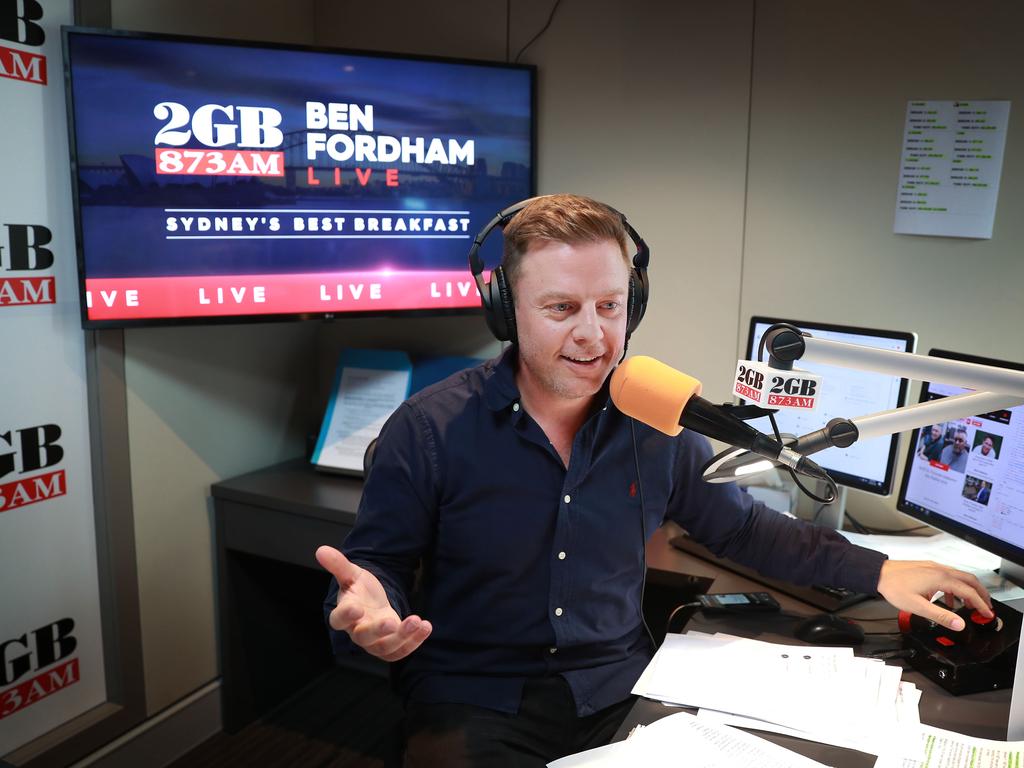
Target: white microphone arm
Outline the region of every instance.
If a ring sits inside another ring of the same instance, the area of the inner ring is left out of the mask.
[[[926,426],[936,423],[1014,407],[1024,403],[1024,371],[882,349],[798,335],[793,330],[783,329],[767,343],[768,354],[784,363],[805,358],[816,362],[919,380],[935,381],[981,391],[953,396],[848,419],[834,419],[824,429],[785,441],[797,453],[808,455],[835,445],[846,447],[859,440],[865,440]],[[779,464],[737,449],[729,449],[715,457],[704,467],[703,478],[709,482],[729,482]],[[774,341],[779,341],[776,352],[772,347]]]

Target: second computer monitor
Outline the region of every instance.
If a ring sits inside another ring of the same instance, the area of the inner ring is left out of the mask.
[[[953,534],[1002,557],[1018,566],[1024,566],[1024,405],[983,414],[941,422],[913,432],[897,504],[898,509],[935,527]],[[935,349],[929,355],[947,359],[1024,371],[1024,365]],[[922,386],[920,401],[925,402],[967,392],[966,388],[926,381]]]
[[[811,360],[799,360],[793,366],[820,375],[822,379],[818,406],[811,414],[782,410],[775,414],[780,432],[799,436],[819,429],[833,418],[854,418],[900,407],[906,403],[908,384],[907,379],[884,374],[816,363]],[[847,448],[830,448],[815,455],[814,460],[842,485],[883,495],[892,491],[898,445],[898,434],[855,443]],[[903,352],[915,352],[916,334],[908,332],[890,331],[756,316],[751,318],[745,359],[756,360],[761,337],[771,325],[784,322],[795,326],[817,338]],[[772,431],[768,418],[749,421],[750,425],[769,435]]]

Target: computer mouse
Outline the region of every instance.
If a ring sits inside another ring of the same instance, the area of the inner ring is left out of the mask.
[[[798,639],[812,644],[825,645],[858,645],[864,641],[864,632],[861,626],[834,614],[822,613],[810,617],[802,621],[796,626],[794,634]]]

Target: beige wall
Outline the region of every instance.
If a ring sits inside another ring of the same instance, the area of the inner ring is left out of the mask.
[[[579,191],[620,207],[652,246],[653,305],[632,346],[703,378],[709,398],[726,399],[740,338],[752,313],[916,330],[923,349],[938,345],[1024,360],[1019,293],[1024,263],[1013,253],[1020,229],[1021,159],[1015,147],[1023,129],[1012,115],[995,236],[991,242],[897,236],[891,233],[903,113],[908,98],[1016,98],[1022,57],[1013,35],[1024,19],[1016,3],[988,2],[973,5],[971,14],[947,1],[825,3],[739,0],[717,3],[604,0],[563,0],[550,28],[522,58],[539,67],[539,191]],[[301,453],[303,436],[318,421],[326,382],[342,346],[405,346],[416,352],[488,356],[497,350],[478,317],[135,330],[126,333],[132,475],[149,710],[156,711],[217,676],[209,483]],[[115,27],[505,60],[506,37],[504,0],[433,2],[198,3],[119,0],[112,5]],[[510,38],[513,54],[545,23],[550,4],[512,2]],[[851,495],[851,504],[872,520],[896,525],[893,502]]]
[[[728,395],[736,334],[740,277],[752,9],[751,0],[721,3],[593,0],[561,3],[547,32],[525,52],[522,62],[538,66],[538,192],[577,192],[599,198],[621,209],[652,247],[652,300],[650,310],[633,341],[632,350],[653,355],[703,378],[709,394],[722,400]],[[348,2],[324,4],[317,36],[320,44],[458,56],[505,59],[505,2],[436,3],[431,6],[397,4],[410,12],[395,12],[395,5]],[[510,37],[513,57],[546,22],[550,4],[512,2]],[[438,33],[422,34],[427,16]]]
[[[741,260],[743,203],[750,49],[751,2],[706,3],[604,2],[564,3],[551,27],[530,52],[539,69],[540,192],[575,191],[602,199],[621,209],[651,246],[651,305],[631,345],[633,351],[651,355],[703,379],[708,397],[726,399],[732,371]]]
[[[265,325],[138,329],[125,332],[125,364],[132,488],[147,709],[152,714],[217,676],[213,522],[210,484],[302,454],[308,418],[315,328],[306,323]]]
[[[312,44],[316,29],[315,0],[290,0],[286,3],[269,0],[216,0],[210,3],[198,0],[111,0],[111,27],[117,29],[187,35]]]
[[[969,15],[963,5],[946,1],[818,3],[779,1],[757,3],[747,215],[740,321],[745,326],[753,313],[918,332],[920,352],[936,347],[1019,361],[1024,360],[1024,317],[1021,201],[1024,197],[1024,119],[1013,111],[1024,101],[1024,52],[1019,43],[1024,21],[1024,5],[996,1],[971,3]],[[1008,99],[1013,102],[993,239],[983,240],[897,235],[892,232],[905,110],[909,99]],[[849,509],[880,525],[896,524],[895,499],[850,491]]]

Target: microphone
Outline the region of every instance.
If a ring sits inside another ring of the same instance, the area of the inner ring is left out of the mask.
[[[612,374],[610,388],[612,401],[621,412],[670,436],[676,436],[685,428],[788,466],[801,473],[820,478],[826,473],[811,460],[756,430],[699,395],[703,387],[698,380],[650,357],[634,356],[618,366]]]

